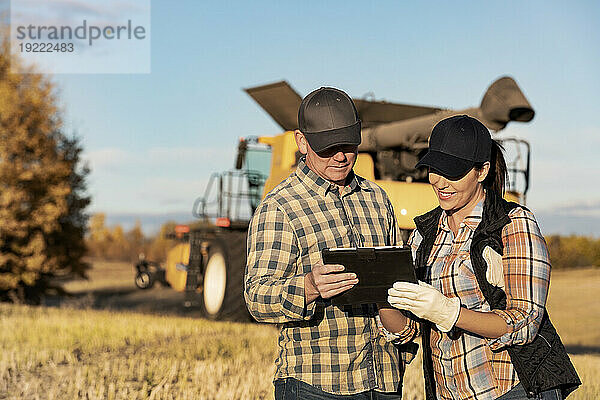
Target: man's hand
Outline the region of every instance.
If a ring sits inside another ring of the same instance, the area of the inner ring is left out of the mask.
[[[312,266],[312,271],[305,275],[305,298],[307,304],[317,299],[319,296],[325,299],[329,298],[348,290],[357,284],[358,280],[356,274],[352,273],[343,273],[344,269],[344,265],[334,264],[324,264],[320,262]]]

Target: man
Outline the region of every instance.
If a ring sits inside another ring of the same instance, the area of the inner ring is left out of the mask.
[[[358,281],[354,274],[344,272],[342,265],[324,265],[320,259],[323,248],[396,245],[400,240],[391,203],[380,187],[354,174],[352,170],[357,157],[357,148],[361,141],[361,125],[354,103],[345,92],[333,88],[319,88],[303,98],[298,115],[299,130],[295,130],[295,140],[302,156],[295,171],[269,193],[256,210],[249,227],[247,265],[245,279],[245,298],[250,312],[257,321],[281,324],[278,357],[276,361],[275,399],[307,398],[313,396],[330,399],[345,398],[365,398],[400,399],[404,365],[396,345],[413,339],[416,324],[403,322],[393,344],[384,338],[377,317],[378,310],[376,304],[339,307],[331,304],[330,298],[353,287]]]

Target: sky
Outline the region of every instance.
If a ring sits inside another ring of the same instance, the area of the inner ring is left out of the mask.
[[[356,98],[371,93],[377,100],[452,108],[477,107],[488,85],[503,74],[514,77],[537,113],[531,124],[510,123],[503,134],[521,136],[531,143],[531,182],[526,205],[535,212],[544,233],[576,233],[600,236],[600,151],[600,128],[598,122],[600,103],[600,3],[592,1],[513,1],[491,2],[467,1],[383,1],[221,2],[152,0],[150,10],[150,74],[58,74],[51,76],[57,86],[67,132],[79,135],[92,171],[87,184],[93,201],[89,211],[106,213],[110,221],[130,224],[136,217],[154,227],[168,216],[190,221],[193,201],[202,194],[211,173],[232,168],[239,136],[280,134],[281,128],[241,89],[285,79],[302,95],[322,85],[340,87]],[[53,0],[65,4],[90,3],[78,0]],[[125,6],[136,1],[116,0]],[[104,3],[94,1],[96,8]]]

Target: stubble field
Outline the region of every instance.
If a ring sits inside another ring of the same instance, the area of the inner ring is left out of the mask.
[[[69,299],[48,299],[48,306],[34,307],[1,304],[0,312],[0,399],[238,399],[272,398],[272,377],[276,352],[276,327],[249,323],[214,322],[199,319],[196,313],[181,308],[181,295],[161,287],[139,292],[133,285],[133,272],[130,265],[117,263],[96,263],[89,282],[70,282],[66,287],[77,295]],[[550,314],[584,383],[569,399],[600,399],[600,323],[598,319],[600,308],[596,295],[600,290],[600,268],[554,272],[548,303]],[[420,357],[409,366],[405,379],[405,399],[423,399]]]

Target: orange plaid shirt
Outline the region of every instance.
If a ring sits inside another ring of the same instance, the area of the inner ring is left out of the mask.
[[[502,260],[507,306],[505,310],[491,310],[478,285],[470,259],[470,248],[473,235],[482,218],[483,200],[461,224],[455,237],[448,225],[446,212],[441,215],[436,239],[427,263],[426,281],[449,297],[459,297],[462,306],[474,311],[493,312],[504,318],[510,331],[498,339],[488,339],[456,328],[446,334],[432,327],[430,344],[432,351],[434,373],[438,399],[489,400],[497,398],[517,385],[519,381],[505,346],[532,342],[539,329],[547,296],[550,274],[549,257],[545,241],[531,212],[521,207],[514,208],[509,214],[511,222],[504,227],[502,234],[504,249]],[[416,229],[409,240],[414,255],[423,238]]]

